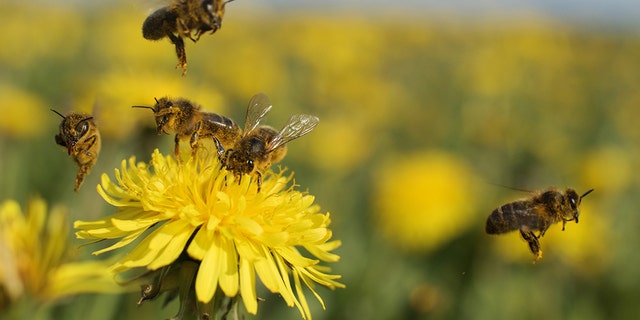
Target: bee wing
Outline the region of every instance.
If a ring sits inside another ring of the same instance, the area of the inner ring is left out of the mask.
[[[272,107],[270,100],[266,94],[262,93],[258,93],[252,97],[249,103],[245,120],[244,135],[246,136],[258,126],[260,122],[270,110]]]
[[[267,146],[267,152],[270,152],[287,143],[297,138],[304,136],[315,128],[319,122],[319,118],[315,116],[303,114],[298,114],[290,117],[285,125],[271,141],[270,140]]]

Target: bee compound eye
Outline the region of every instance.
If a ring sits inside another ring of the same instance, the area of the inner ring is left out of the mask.
[[[79,135],[82,135],[87,132],[88,128],[88,124],[84,121],[82,122],[75,127],[77,128],[75,128]]]

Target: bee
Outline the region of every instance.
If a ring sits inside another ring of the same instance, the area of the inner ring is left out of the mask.
[[[74,191],[77,192],[83,183],[84,179],[96,162],[101,148],[101,139],[99,131],[91,115],[82,113],[71,113],[66,116],[52,109],[50,110],[62,117],[63,119],[60,125],[60,132],[55,137],[55,142],[59,145],[66,148],[69,156],[71,156],[79,167],[79,170],[75,180],[75,186]]]
[[[534,254],[535,258],[534,262],[542,257],[542,252],[539,240],[545,233],[550,226],[555,223],[562,222],[562,230],[564,231],[567,222],[574,221],[578,224],[579,212],[579,206],[582,199],[593,191],[592,188],[580,196],[575,190],[568,188],[563,193],[554,188],[549,189],[537,194],[530,199],[514,201],[501,206],[495,209],[489,216],[486,223],[486,233],[491,234],[499,234],[508,232],[518,230],[523,238],[528,244],[530,251]],[[534,234],[535,229],[539,231],[538,235]]]
[[[174,45],[179,62],[176,68],[181,67],[183,70],[183,77],[186,73],[186,68],[187,64],[185,47],[183,38],[190,38],[194,43],[198,41],[202,34],[209,32],[212,34],[221,28],[222,21],[225,11],[225,5],[234,0],[174,0],[174,3],[157,10],[147,17],[143,23],[142,28],[143,38],[150,40],[160,40],[167,36]]]
[[[228,170],[233,172],[238,176],[245,174],[255,174],[257,177],[258,191],[261,184],[262,173],[274,163],[281,161],[287,153],[287,143],[297,138],[304,136],[315,128],[319,122],[318,118],[311,115],[299,114],[291,116],[280,132],[269,126],[259,125],[261,120],[265,117],[272,107],[270,100],[265,94],[259,93],[252,97],[248,105],[243,132],[241,138],[235,141],[233,147],[225,150],[222,144],[214,137],[222,163]]]
[[[189,139],[193,154],[195,154],[199,140],[208,137],[212,137],[216,139],[216,145],[219,144],[223,147],[231,147],[235,141],[239,139],[241,135],[241,131],[238,125],[231,119],[218,114],[202,111],[200,106],[186,99],[180,98],[171,99],[167,97],[158,99],[154,98],[156,103],[153,107],[147,106],[131,106],[134,108],[142,108],[151,109],[154,113],[158,134],[168,134],[175,133],[175,155],[179,160],[179,145],[180,139]]]

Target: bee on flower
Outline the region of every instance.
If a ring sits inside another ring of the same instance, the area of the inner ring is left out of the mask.
[[[256,274],[267,289],[281,296],[288,306],[296,306],[304,319],[312,319],[302,286],[308,287],[324,308],[324,303],[314,288],[314,283],[333,289],[345,287],[321,262],[336,262],[340,257],[331,252],[342,244],[337,240],[331,240],[330,214],[321,212],[312,195],[298,191],[291,185],[292,173],[265,171],[260,188],[255,178],[247,174],[240,178],[220,164],[217,153],[198,148],[196,155],[179,164],[172,155],[163,155],[156,149],[149,163],[139,162],[133,157],[122,162],[122,168],[115,170],[117,184],[104,173],[97,192],[110,204],[118,208],[116,213],[104,219],[95,221],[76,221],[77,237],[90,240],[117,239],[113,245],[93,252],[98,254],[110,251],[125,251],[125,255],[111,267],[115,272],[123,274],[129,271],[142,269],[152,276],[152,281],[143,286],[140,302],[151,299],[167,291],[167,298],[179,296],[181,304],[177,319],[190,310],[197,310],[198,317],[208,318],[225,306],[236,308],[241,300],[249,314],[257,314]]]

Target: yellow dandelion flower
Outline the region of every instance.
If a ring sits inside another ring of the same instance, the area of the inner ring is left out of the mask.
[[[42,133],[47,128],[46,121],[45,104],[38,96],[12,84],[4,82],[0,82],[0,95],[6,98],[20,106],[19,108],[11,108],[7,107],[2,109],[3,116],[0,119],[0,135],[7,136],[18,138],[28,138],[35,137]]]
[[[115,282],[107,264],[93,261],[81,262],[70,262],[68,236],[69,227],[66,218],[66,211],[61,207],[57,207],[47,213],[47,204],[39,197],[30,201],[24,215],[19,204],[11,199],[0,204],[0,275],[0,309],[25,296],[35,302],[50,303],[73,294],[97,292],[118,292],[122,289]]]
[[[474,214],[476,198],[473,186],[473,175],[468,165],[454,155],[436,150],[402,157],[390,162],[391,164],[381,170],[375,186],[375,206],[378,225],[382,232],[393,243],[405,249],[415,251],[430,252],[461,233],[476,221]]]
[[[158,279],[167,278],[166,282],[144,287],[141,301],[154,297],[165,288],[179,291],[182,302],[189,299],[184,292],[194,292],[199,302],[210,308],[220,297],[216,296],[220,291],[227,297],[241,297],[247,312],[257,314],[255,274],[270,291],[280,294],[288,306],[296,306],[304,319],[312,319],[303,291],[302,284],[309,288],[324,307],[322,299],[314,289],[314,283],[333,289],[345,286],[336,281],[340,276],[330,274],[327,267],[319,265],[320,261],[335,262],[340,257],[330,252],[341,244],[338,240],[331,241],[330,214],[320,213],[312,195],[297,191],[289,184],[292,177],[270,171],[264,174],[259,192],[256,181],[246,174],[238,181],[234,174],[221,167],[216,156],[206,156],[201,151],[196,158],[189,158],[180,164],[171,156],[165,156],[155,149],[150,163],[136,162],[135,156],[123,161],[121,170],[115,169],[116,185],[105,173],[97,190],[106,201],[119,209],[116,214],[98,221],[76,221],[77,237],[84,239],[120,239],[110,246],[93,253],[98,254],[131,245],[132,249],[112,267],[117,272],[123,273],[140,267],[155,272]],[[177,285],[170,285],[168,273],[182,278]],[[304,256],[300,248],[311,254],[312,258]],[[182,279],[191,275],[196,278],[189,281]]]

